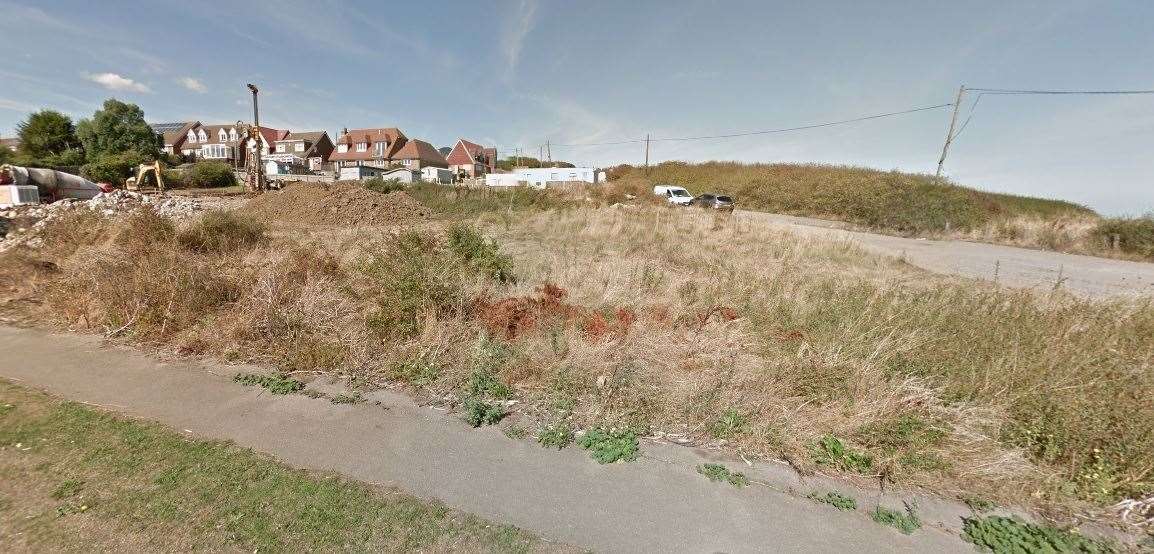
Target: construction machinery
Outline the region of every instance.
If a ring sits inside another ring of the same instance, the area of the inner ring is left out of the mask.
[[[161,192],[165,191],[165,186],[163,178],[163,168],[160,161],[158,160],[151,163],[140,164],[137,169],[135,177],[129,177],[125,183],[125,189],[134,191],[138,190],[146,177],[151,173],[155,178],[157,189]]]

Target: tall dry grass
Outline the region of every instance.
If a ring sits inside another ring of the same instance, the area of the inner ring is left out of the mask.
[[[378,232],[340,238],[302,228],[288,235],[239,240],[252,230],[245,222],[192,223],[197,233],[236,233],[237,237],[182,243],[189,232],[146,212],[55,249],[8,251],[1,262],[28,273],[50,261],[57,269],[27,283],[43,302],[39,316],[192,353],[273,364],[285,371],[345,376],[364,387],[400,381],[438,401],[462,395],[470,382],[491,376],[512,387],[524,416],[540,424],[626,425],[717,442],[750,454],[787,458],[803,469],[827,459],[831,437],[872,461],[837,466],[891,481],[1033,503],[1102,503],[1151,491],[1154,440],[1154,308],[1148,303],[1102,302],[1000,289],[987,284],[930,275],[840,240],[798,236],[731,217],[644,207],[570,208],[524,213],[515,220],[483,212],[475,221],[497,240],[496,246],[464,229]]]

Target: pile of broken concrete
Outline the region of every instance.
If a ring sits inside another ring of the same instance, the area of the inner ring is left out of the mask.
[[[108,193],[101,193],[88,200],[64,199],[48,204],[31,204],[14,206],[0,211],[0,252],[21,244],[36,248],[40,245],[39,231],[53,219],[78,210],[88,210],[112,218],[128,214],[141,207],[150,207],[160,215],[177,219],[189,217],[201,209],[201,203],[196,199],[172,196],[152,196],[130,191],[116,190]]]

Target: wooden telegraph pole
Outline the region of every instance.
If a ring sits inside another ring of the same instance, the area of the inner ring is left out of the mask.
[[[940,179],[949,148],[955,136],[954,133],[959,111],[965,90],[965,86],[961,85],[958,90],[950,123],[947,135],[937,167],[936,178]]]
[[[650,134],[647,133],[645,141],[645,154],[644,152],[645,160],[644,165],[647,172],[649,167],[649,156],[650,138]]]

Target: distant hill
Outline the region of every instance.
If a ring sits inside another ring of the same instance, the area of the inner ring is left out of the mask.
[[[646,170],[632,166],[619,166],[610,171],[610,181],[637,194],[651,193],[652,184],[669,183],[685,186],[693,194],[712,192],[733,195],[740,207],[780,213],[828,218],[908,234],[937,231],[974,229],[996,219],[1031,216],[1049,219],[1068,215],[1094,217],[1098,215],[1086,207],[1064,201],[986,192],[937,180],[933,176],[855,167],[812,164],[746,164],[734,162],[711,162],[701,163],[665,162]]]

